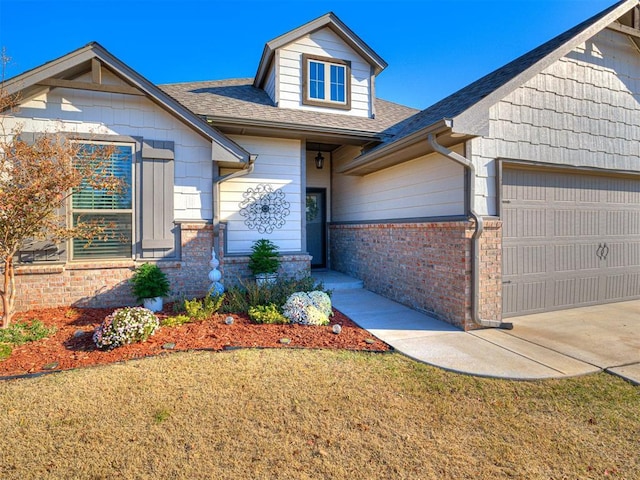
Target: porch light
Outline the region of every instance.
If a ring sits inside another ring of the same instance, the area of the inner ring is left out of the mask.
[[[315,164],[317,169],[322,169],[323,167],[324,162],[324,158],[321,152],[319,151],[315,158]]]

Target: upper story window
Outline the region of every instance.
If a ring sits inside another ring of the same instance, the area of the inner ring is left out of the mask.
[[[107,238],[90,241],[77,238],[72,240],[72,258],[77,260],[82,259],[103,259],[132,258],[133,220],[133,146],[125,144],[111,144],[114,152],[106,159],[96,160],[107,173],[116,177],[123,183],[123,190],[117,193],[95,188],[84,181],[73,193],[71,201],[71,220],[75,226],[79,221],[88,222],[94,221],[106,226]],[[90,153],[101,145],[94,143],[84,143],[80,155],[84,152]]]
[[[346,61],[308,55],[304,54],[303,59],[303,104],[309,105],[329,107],[344,109],[350,109],[350,62]]]

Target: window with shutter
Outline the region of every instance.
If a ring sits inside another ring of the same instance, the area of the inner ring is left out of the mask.
[[[72,240],[72,258],[77,260],[86,259],[116,259],[133,258],[133,200],[134,196],[133,161],[134,146],[129,144],[110,144],[114,151],[109,158],[96,160],[96,169],[100,161],[100,167],[108,173],[117,177],[123,182],[124,188],[118,193],[97,189],[85,182],[73,192],[71,203],[71,220],[74,226],[80,221],[85,222],[95,221],[108,226],[105,239],[94,240],[90,241],[76,238]],[[83,143],[79,156],[84,155],[88,156],[103,144],[95,143]]]

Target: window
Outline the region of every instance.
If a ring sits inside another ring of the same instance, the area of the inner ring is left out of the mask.
[[[345,61],[307,55],[303,55],[303,104],[319,106],[329,106],[335,108],[350,109],[350,63]]]
[[[94,160],[101,163],[101,168],[105,168],[107,172],[119,178],[124,184],[123,191],[116,193],[94,188],[85,182],[73,192],[71,203],[71,220],[75,226],[79,221],[86,222],[96,221],[110,226],[107,230],[108,238],[104,240],[94,240],[90,242],[83,239],[72,239],[72,259],[104,259],[131,258],[133,251],[132,247],[133,231],[133,146],[124,144],[109,144],[113,149],[113,153],[106,159]],[[83,143],[80,156],[89,154],[105,144]]]

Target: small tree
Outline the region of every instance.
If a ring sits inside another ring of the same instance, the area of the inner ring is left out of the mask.
[[[0,267],[3,271],[3,279],[0,294],[2,301],[2,328],[8,328],[13,317],[16,297],[14,258],[25,242],[34,239],[49,239],[57,241],[74,237],[89,240],[104,239],[109,226],[96,221],[84,222],[80,220],[71,228],[59,213],[76,187],[93,188],[118,194],[123,184],[106,169],[103,161],[113,153],[111,148],[101,148],[81,152],[82,146],[58,133],[43,133],[30,143],[22,139],[20,126],[6,127],[7,114],[13,112],[18,102],[17,97],[9,95],[4,89],[4,74],[0,80]],[[2,51],[2,66],[6,65],[7,57]]]

